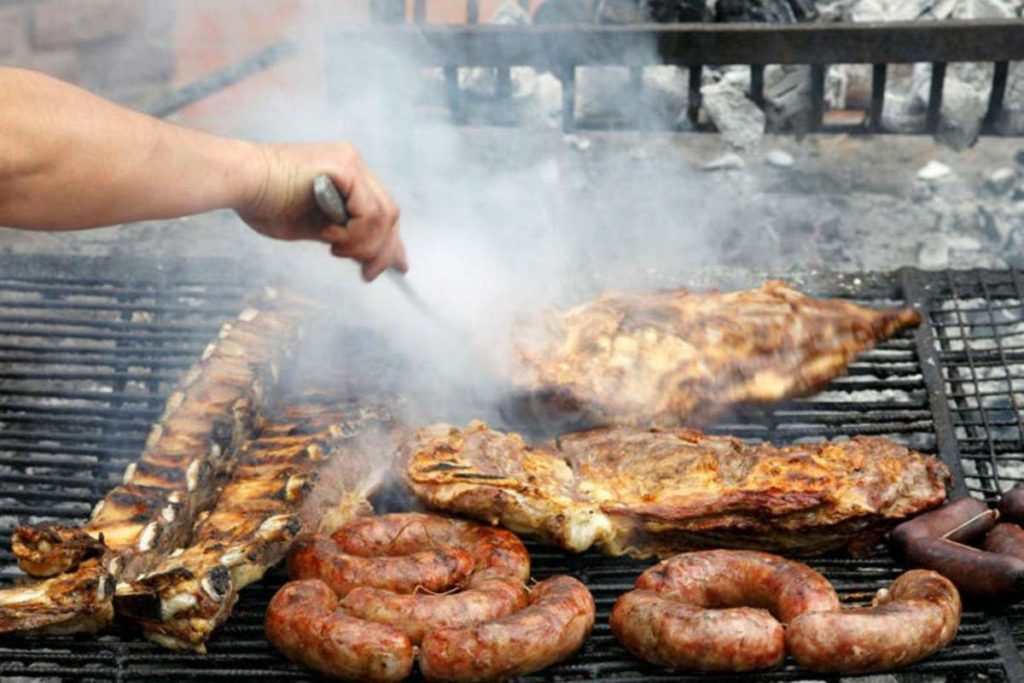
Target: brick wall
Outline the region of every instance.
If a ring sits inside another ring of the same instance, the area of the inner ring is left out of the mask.
[[[137,103],[169,85],[175,70],[173,38],[174,0],[0,0],[0,64],[20,66],[42,71],[62,79],[74,82],[120,101]]]

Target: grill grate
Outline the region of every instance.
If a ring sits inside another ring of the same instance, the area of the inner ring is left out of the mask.
[[[46,520],[78,523],[136,456],[173,380],[193,362],[222,320],[239,309],[246,287],[237,273],[215,283],[190,280],[178,271],[145,271],[85,260],[50,262],[50,267],[21,263],[18,275],[1,260],[0,281],[0,582],[9,583],[18,576],[9,547],[15,525]],[[961,484],[974,495],[991,500],[1024,477],[1020,404],[1024,402],[1024,290],[1019,272],[961,272],[932,275],[907,270],[896,277],[864,277],[857,286],[816,287],[820,295],[843,295],[878,307],[908,299],[925,310],[928,324],[915,335],[894,339],[862,357],[824,392],[773,409],[736,415],[716,431],[782,442],[869,433],[888,435],[916,448],[938,453],[963,473]],[[308,677],[305,671],[279,657],[264,640],[261,621],[267,603],[285,576],[278,570],[244,592],[232,618],[210,641],[207,656],[168,652],[126,633],[115,631],[97,638],[0,639],[0,676],[19,676],[127,680],[177,677],[288,679]],[[572,556],[531,545],[536,578],[566,572],[582,578],[594,593],[599,611],[596,629],[581,654],[536,676],[536,680],[682,681],[731,678],[669,675],[628,656],[615,641],[606,622],[611,605],[649,563],[597,555]],[[1024,624],[1024,609],[1003,616],[967,611],[958,638],[946,650],[907,671],[959,680],[980,675],[996,681],[1024,680],[1024,670],[1013,643],[1009,623]],[[901,571],[884,553],[868,560],[830,558],[814,561],[848,602],[863,602]],[[731,680],[806,680],[808,675],[789,663],[783,670]],[[63,280],[33,276],[32,272],[78,273]]]

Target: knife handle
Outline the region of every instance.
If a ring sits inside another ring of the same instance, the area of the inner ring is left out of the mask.
[[[320,210],[333,222],[345,228],[350,218],[345,199],[337,187],[327,175],[322,174],[315,177],[313,184],[313,192],[315,201]]]

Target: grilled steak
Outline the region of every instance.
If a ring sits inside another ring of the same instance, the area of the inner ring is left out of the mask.
[[[417,495],[431,507],[502,524],[578,553],[594,545],[609,554],[645,557],[704,547],[726,547],[778,551],[796,555],[814,555],[845,547],[854,554],[869,553],[885,530],[900,520],[942,503],[950,473],[938,459],[915,452],[885,438],[863,437],[847,441],[778,447],[767,444],[750,445],[732,437],[710,436],[694,429],[646,430],[631,427],[601,428],[565,436],[530,449],[519,435],[496,432],[477,421],[464,430],[441,424],[423,429],[402,448],[406,480]]]
[[[13,548],[23,571],[40,577],[64,572],[59,581],[39,584],[39,591],[56,585],[65,591],[77,582],[83,591],[92,589],[95,564],[84,570],[86,558],[102,554],[102,566],[116,581],[129,581],[159,563],[159,559],[185,542],[199,513],[211,505],[220,475],[226,471],[239,444],[250,435],[257,420],[260,401],[277,374],[276,363],[300,333],[300,322],[314,310],[309,302],[271,291],[265,301],[244,310],[236,320],[223,326],[216,340],[204,350],[201,361],[184,376],[168,399],[161,419],[152,429],[140,459],[126,468],[122,484],[113,488],[95,507],[90,520],[79,529],[57,526],[22,527],[15,532]],[[65,605],[85,605],[88,600],[53,597],[43,602],[32,620],[7,622],[7,629],[70,633],[81,619],[78,611]],[[84,623],[93,631],[113,614],[109,604]],[[99,600],[109,603],[113,597],[108,591]],[[5,591],[0,591],[0,603],[5,602]]]
[[[859,353],[903,329],[920,323],[919,314],[911,309],[870,310],[845,301],[812,299],[775,280],[758,289],[728,293],[693,293],[683,290],[648,293],[607,292],[593,301],[525,327],[517,342],[518,370],[523,391],[516,405],[523,415],[560,415],[579,424],[675,427],[705,425],[735,405],[766,403],[815,391],[844,371],[849,362]]]
[[[373,444],[386,454],[394,449],[386,436],[373,431],[360,435],[365,426],[386,424],[390,419],[385,413],[357,407],[343,412],[333,405],[299,410],[293,407],[263,430],[261,436],[245,443],[240,449],[238,463],[211,511],[204,513],[196,523],[189,546],[170,554],[136,581],[119,583],[114,601],[118,616],[138,621],[147,638],[168,648],[202,650],[213,630],[227,619],[241,589],[258,579],[284,556],[301,527],[330,530],[337,524],[371,511],[366,498],[376,480],[372,476],[386,460],[346,457],[350,448],[367,452]],[[339,479],[329,480],[329,503],[305,506],[323,464],[336,455],[342,461],[331,470]]]

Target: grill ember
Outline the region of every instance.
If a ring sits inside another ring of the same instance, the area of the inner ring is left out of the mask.
[[[174,382],[192,363],[223,319],[237,311],[244,287],[165,280],[159,284],[141,276],[114,282],[103,267],[59,283],[5,270],[0,282],[0,384],[0,560],[6,580],[17,578],[8,543],[16,525],[55,522],[70,527],[85,520],[93,503],[107,492],[136,457]],[[995,312],[995,327],[976,316],[954,319],[955,297],[969,296],[972,312],[985,300],[1001,308],[1021,305],[1011,274],[978,274],[978,282],[957,281],[957,289],[934,288],[927,276],[907,271],[899,279],[864,277],[853,291],[831,280],[830,288],[879,307],[906,299],[927,316],[916,342],[906,337],[889,340],[852,363],[850,376],[835,380],[824,393],[770,411],[742,414],[720,429],[745,436],[788,443],[801,436],[896,435],[899,441],[930,453],[938,446],[953,471],[955,487],[965,486],[957,455],[957,433],[948,427],[950,415],[970,423],[967,432],[975,444],[985,427],[946,400],[950,366],[964,361],[972,335],[1002,335],[1002,313]],[[101,639],[0,640],[0,675],[82,677],[127,680],[210,675],[281,680],[308,675],[276,654],[262,637],[262,621],[268,601],[284,579],[275,570],[240,595],[231,621],[206,643],[212,656],[197,658],[186,653],[158,652],[131,632],[109,634]],[[630,588],[647,563],[621,557],[570,555],[531,545],[534,577],[540,579],[563,572],[582,579],[594,594],[598,605],[597,628],[579,655],[536,676],[536,680],[702,680],[700,675],[667,675],[629,656],[608,632],[608,613],[614,598]],[[1005,621],[968,609],[959,635],[949,647],[909,670],[925,674],[983,673],[994,680],[1020,680],[1024,674]],[[844,602],[857,601],[890,583],[899,572],[888,556],[857,560],[822,558],[810,562],[836,586]],[[1005,477],[1016,476],[1003,457],[1005,448],[985,458],[979,453],[967,484],[991,495],[1008,487]],[[364,363],[362,386],[395,381],[387,363]],[[955,328],[960,340],[942,353],[930,344],[936,322],[945,335]],[[760,677],[766,680],[793,680],[806,675],[791,664]],[[346,344],[383,354],[376,339],[353,334]],[[58,267],[71,274],[85,265],[69,261]],[[989,437],[1006,446],[1004,432]],[[954,387],[961,393],[966,385],[960,375]],[[1006,376],[1018,370],[1004,364]]]

